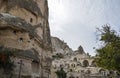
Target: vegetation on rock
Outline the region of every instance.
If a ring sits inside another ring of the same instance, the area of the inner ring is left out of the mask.
[[[56,53],[58,54],[52,56],[54,60],[55,59],[59,59],[64,58],[64,55],[60,53]]]
[[[99,29],[100,34],[101,32],[100,36],[100,40],[98,40],[103,42],[103,43],[102,47],[98,49],[96,49],[97,53],[97,55],[96,62],[98,66],[109,70],[114,70],[119,72],[120,74],[120,35],[117,33],[118,32],[112,29],[111,28],[110,26],[106,25],[101,28],[103,29]]]
[[[66,78],[66,73],[63,69],[62,67],[61,69],[56,71],[55,73],[56,73],[58,78]]]
[[[5,73],[11,73],[9,72],[13,71],[13,69],[15,66],[13,61],[11,61],[10,57],[13,56],[13,52],[8,50],[7,48],[6,50],[2,51],[0,51],[0,70],[2,68],[3,69]]]

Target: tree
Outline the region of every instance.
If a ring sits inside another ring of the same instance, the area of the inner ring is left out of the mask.
[[[12,55],[13,57],[13,52],[8,49],[2,50],[1,49],[4,47],[0,47],[0,68],[1,70],[1,68],[5,70],[3,71],[7,74],[12,72],[15,66],[13,61],[9,58],[11,58]]]
[[[52,56],[54,60],[55,59],[59,59],[64,58],[64,55],[61,53],[57,53],[57,54]]]
[[[102,47],[98,49],[96,49],[97,53],[97,55],[96,62],[98,66],[109,70],[115,70],[119,72],[120,74],[120,36],[115,30],[111,29],[111,27],[107,25],[106,25],[101,28],[103,29],[98,29],[101,34],[100,35],[100,39],[98,40],[103,42],[103,43]]]
[[[55,73],[57,74],[58,78],[66,78],[66,73],[63,69],[62,67],[61,69],[56,71]]]

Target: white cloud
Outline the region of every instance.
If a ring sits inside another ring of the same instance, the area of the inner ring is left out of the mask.
[[[93,47],[97,46],[96,45],[96,39],[95,35],[96,27],[99,27],[107,23],[108,23],[114,27],[115,29],[120,28],[119,26],[120,24],[119,22],[120,18],[120,10],[119,12],[120,6],[120,0],[85,0],[48,0],[49,2],[49,3],[50,21],[49,19],[50,24],[51,32],[53,36],[56,36],[63,39],[74,49],[75,49],[80,45],[82,45],[84,47],[85,51],[90,53],[90,54],[94,55],[93,50],[94,52]]]

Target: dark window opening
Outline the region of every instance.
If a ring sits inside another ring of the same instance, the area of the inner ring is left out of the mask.
[[[84,70],[81,70],[81,73],[84,73]]]
[[[22,33],[23,33],[23,31],[19,31]]]
[[[32,38],[34,37],[30,36],[30,40],[34,39]]]
[[[75,56],[74,61],[77,61],[77,58]]]
[[[18,31],[13,31],[14,34],[18,33],[16,32]]]
[[[33,46],[35,45],[33,44],[32,44]]]
[[[91,74],[91,72],[92,71],[88,70],[87,69],[86,74]]]
[[[30,41],[27,42],[30,43]]]
[[[74,70],[70,69],[70,73],[71,72]]]
[[[88,67],[89,66],[89,62],[86,60],[84,60],[83,63],[83,67]]]
[[[23,38],[19,38],[20,42],[23,42]]]
[[[31,17],[30,20],[31,24],[33,21],[33,19]]]
[[[91,65],[91,67],[96,67],[96,64],[94,60]]]

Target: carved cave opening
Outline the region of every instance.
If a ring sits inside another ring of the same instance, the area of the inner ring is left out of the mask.
[[[88,67],[89,65],[89,64],[88,60],[84,60],[83,63],[83,67]]]

